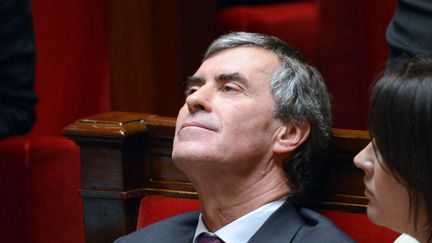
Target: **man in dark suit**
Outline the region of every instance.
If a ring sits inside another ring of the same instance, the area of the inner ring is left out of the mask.
[[[260,34],[237,32],[221,36],[210,45],[199,68],[194,75],[187,79],[186,100],[178,115],[172,154],[175,165],[184,172],[198,193],[201,204],[201,212],[189,213],[164,220],[121,238],[116,242],[222,242],[231,243],[254,242],[349,242],[353,241],[327,219],[317,213],[297,206],[295,200],[308,189],[322,160],[312,160],[312,156],[322,154],[326,149],[331,127],[330,99],[321,76],[317,70],[307,64],[296,50],[277,38]]]

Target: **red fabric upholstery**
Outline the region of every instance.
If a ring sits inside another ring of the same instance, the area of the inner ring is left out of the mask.
[[[137,229],[141,228],[161,220],[178,214],[199,210],[200,206],[199,201],[194,199],[176,198],[171,198],[163,196],[158,196],[147,196],[142,199],[140,203],[139,213],[138,218],[137,225]]]
[[[69,139],[62,137],[52,136],[54,137],[39,137],[32,140],[29,153],[30,167],[28,195],[29,197],[31,233],[32,239],[36,242],[52,243],[59,242],[84,242],[83,212],[81,199],[79,196],[80,180],[80,167],[79,148]]]
[[[218,32],[223,33],[231,31],[243,31],[267,33],[275,35],[298,48],[309,62],[316,64],[317,58],[317,4],[313,1],[301,1],[299,2],[282,3],[254,6],[239,6],[228,8],[218,13],[216,23]]]
[[[388,50],[385,41],[385,30],[388,23],[395,10],[396,0],[375,1],[371,0],[317,0],[315,1],[298,1],[275,4],[269,4],[245,6],[238,6],[224,9],[218,13],[216,21],[220,33],[239,30],[272,34],[299,48],[309,62],[321,70],[331,93],[333,97],[334,115],[334,127],[354,129],[366,129],[368,116],[368,91],[371,84],[384,67]]]
[[[0,202],[0,233],[3,242],[30,242],[30,237],[29,233],[30,229],[30,222],[28,219],[28,215],[29,211],[28,206],[27,188],[29,184],[28,177],[29,170],[28,166],[29,148],[29,141],[23,137],[14,137],[6,140],[0,141],[0,179],[1,183],[0,190],[0,195],[2,195]]]
[[[384,243],[392,243],[400,234],[383,227],[378,226],[372,223],[368,218],[366,214],[362,214],[354,213],[332,210],[321,210],[320,213],[321,213],[333,221],[338,227],[349,235],[359,243],[371,243],[375,242]]]
[[[67,125],[72,123],[78,118],[108,111],[110,110],[110,89],[108,73],[107,22],[107,15],[106,0],[76,0],[72,1],[64,0],[32,0],[35,32],[36,38],[37,63],[36,72],[36,89],[39,99],[37,106],[37,121],[32,131],[32,135],[59,135],[61,130]]]
[[[25,243],[30,242],[56,243],[61,242],[84,243],[84,233],[82,205],[78,192],[80,184],[80,172],[79,149],[72,141],[60,136],[61,129],[79,118],[94,114],[110,111],[110,90],[108,70],[107,35],[107,12],[105,0],[32,0],[34,26],[36,42],[36,91],[40,99],[36,108],[37,120],[33,130],[27,136],[13,137],[0,141],[0,194],[2,198],[0,202],[0,233],[3,242]]]
[[[355,0],[351,1],[339,0],[319,0],[319,28],[318,67],[322,72],[330,91],[334,98],[333,103],[335,120],[334,127],[365,130],[367,127],[369,90],[371,85],[384,68],[388,51],[385,39],[385,30],[395,10],[396,0],[375,1],[371,0]]]
[[[361,214],[332,210],[322,210],[321,213],[331,219],[334,223],[355,240],[360,243],[371,243],[375,242],[380,243],[393,242],[399,234],[385,228],[375,225],[368,219],[366,214]],[[163,219],[179,214],[191,211],[199,210],[199,201],[192,199],[173,198],[162,196],[152,196],[145,196],[141,201],[137,227],[138,229]]]
[[[84,242],[84,232],[82,215],[82,204],[78,192],[80,184],[79,157],[79,149],[72,141],[60,136],[48,136],[34,137],[22,136],[0,141],[0,169],[2,186],[0,188],[0,194],[5,195],[0,202],[0,225],[0,232],[5,242],[45,242],[49,243],[62,242]]]

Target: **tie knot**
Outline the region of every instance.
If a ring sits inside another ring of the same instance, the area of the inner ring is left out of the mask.
[[[210,235],[207,233],[202,233],[196,237],[196,243],[225,243],[220,238],[215,235]]]

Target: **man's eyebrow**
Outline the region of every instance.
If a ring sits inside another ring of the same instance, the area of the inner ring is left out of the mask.
[[[247,82],[247,81],[246,77],[237,72],[233,72],[235,73],[229,73],[221,74],[215,79],[218,81],[225,81],[223,82],[232,81],[239,81],[241,83],[246,84]]]
[[[247,84],[247,79],[241,74],[237,72],[233,72],[235,73],[225,73],[221,74],[216,77],[216,81],[219,82],[237,81],[244,84]],[[187,78],[186,83],[186,89],[187,89],[194,86],[202,86],[206,82],[204,78],[199,76],[191,76]]]
[[[203,78],[195,76],[191,76],[187,78],[186,83],[186,89],[191,87],[197,85],[201,86],[202,85],[206,82],[205,81]]]

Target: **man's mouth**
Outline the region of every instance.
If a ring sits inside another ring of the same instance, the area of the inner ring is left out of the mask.
[[[210,130],[214,131],[214,129],[213,129],[207,125],[203,123],[193,120],[189,121],[187,121],[183,123],[180,130],[187,127],[196,127],[208,130]]]

